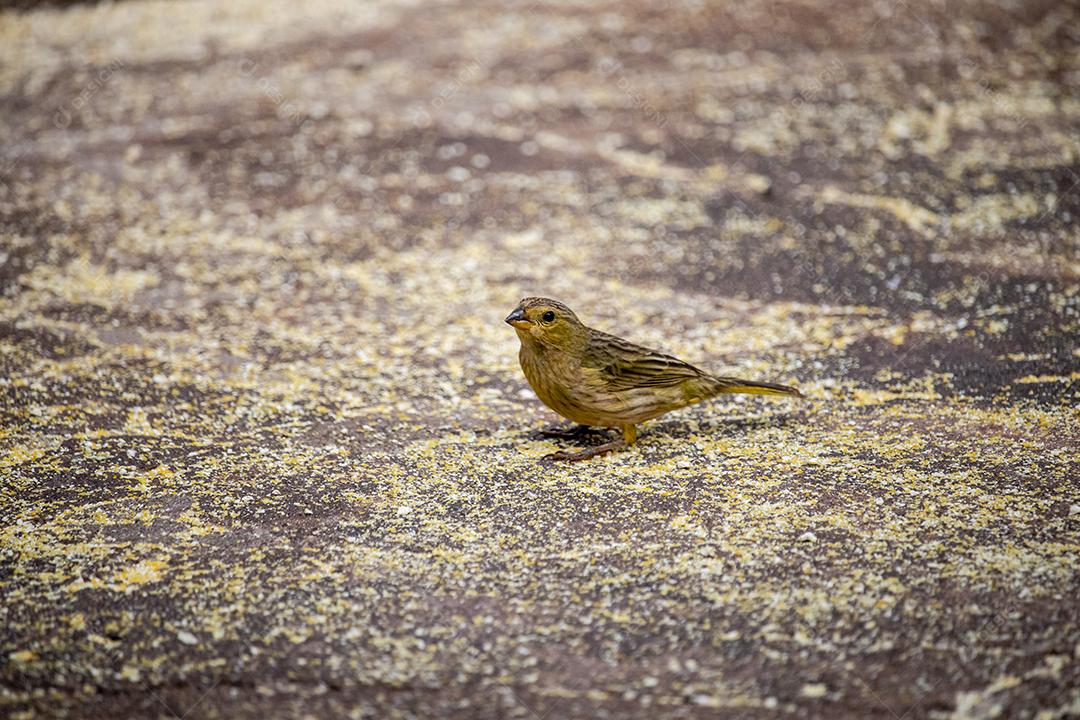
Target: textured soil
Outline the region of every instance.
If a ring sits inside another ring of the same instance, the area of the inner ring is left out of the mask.
[[[0,717],[253,718],[297,716],[375,718],[1063,718],[1080,716],[1080,99],[1080,8],[1067,2],[597,2],[282,3],[278,2],[23,3],[0,11],[0,690]],[[541,455],[604,440],[552,441],[538,431],[560,422],[527,388],[504,317],[526,294],[559,297],[590,324],[723,373],[799,385],[807,401],[733,397],[682,410],[645,425],[635,449],[580,464],[550,466]]]

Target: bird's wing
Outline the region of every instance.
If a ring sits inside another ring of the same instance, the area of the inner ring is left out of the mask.
[[[676,386],[688,380],[700,378],[705,374],[698,369],[672,356],[631,343],[620,338],[593,330],[589,356],[603,381],[613,390],[630,390],[640,388],[655,388]]]

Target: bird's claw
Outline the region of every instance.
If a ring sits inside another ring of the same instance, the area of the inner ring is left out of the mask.
[[[572,462],[585,460],[617,450],[627,447],[628,443],[622,439],[621,439],[575,452],[560,451],[546,455],[541,458],[541,462],[554,462],[563,461]]]

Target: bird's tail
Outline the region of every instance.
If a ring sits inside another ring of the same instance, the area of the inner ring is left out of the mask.
[[[711,394],[732,393],[775,395],[799,397],[803,397],[802,393],[796,388],[779,384],[743,380],[738,378],[720,377],[711,377]]]

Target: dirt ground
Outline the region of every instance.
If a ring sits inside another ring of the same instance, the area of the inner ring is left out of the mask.
[[[25,3],[0,15],[0,717],[625,719],[698,718],[1063,718],[1080,716],[1080,392],[1080,9],[1074,2],[689,2],[285,2]],[[644,426],[637,448],[582,464],[549,466],[541,455],[581,445],[540,435],[560,420],[535,399],[517,365],[517,338],[501,319],[527,294],[561,298],[588,323],[719,372],[799,385],[807,401],[735,397],[679,411]]]

